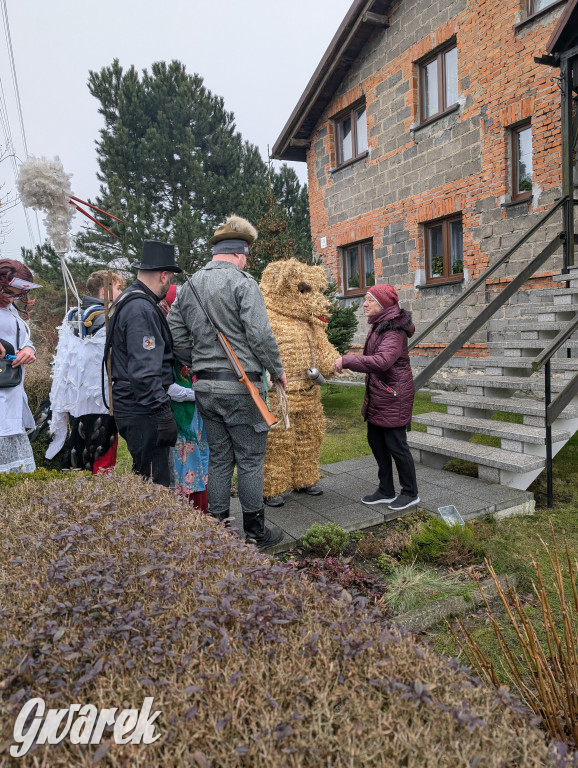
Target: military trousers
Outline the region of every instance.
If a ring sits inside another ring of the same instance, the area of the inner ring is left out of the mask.
[[[209,510],[212,515],[225,515],[229,510],[232,479],[235,465],[237,469],[238,494],[243,514],[263,510],[263,468],[267,442],[268,428],[249,395],[225,393],[196,391],[196,403],[204,422],[209,448],[208,489]]]

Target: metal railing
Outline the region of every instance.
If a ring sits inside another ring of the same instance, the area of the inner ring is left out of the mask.
[[[451,315],[457,307],[481,285],[485,285],[487,279],[530,239],[532,235],[545,225],[558,210],[563,209],[564,219],[564,230],[554,237],[546,247],[524,267],[490,303],[415,377],[414,383],[416,391],[424,386],[431,378],[510,298],[555,252],[560,246],[564,247],[562,274],[567,272],[573,261],[574,243],[568,243],[567,232],[573,233],[573,227],[568,228],[568,211],[578,204],[578,200],[564,196],[531,227],[512,247],[480,276],[418,335],[409,344],[410,351],[422,342],[428,335]],[[531,366],[534,372],[545,366],[545,414],[546,436],[546,458],[548,481],[548,507],[553,505],[552,478],[552,446],[551,427],[555,420],[578,392],[578,374],[572,379],[561,393],[551,403],[551,380],[550,361],[552,356],[570,337],[578,328],[578,317],[560,332],[548,347],[540,353]]]
[[[558,395],[552,403],[551,398],[551,358],[578,329],[578,313],[573,321],[569,322],[533,362],[532,367],[533,372],[537,372],[544,365],[545,383],[545,411],[546,445],[547,495],[547,504],[549,508],[553,508],[553,472],[552,439],[552,425],[558,417],[578,392],[578,373],[570,380],[566,386]]]

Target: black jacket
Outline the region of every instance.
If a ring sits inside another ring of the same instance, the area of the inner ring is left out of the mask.
[[[170,399],[166,391],[173,382],[173,365],[172,338],[164,315],[158,304],[159,299],[150,289],[137,279],[116,300],[111,320],[111,368],[113,384],[113,400],[114,410],[119,413],[152,413],[170,407]],[[138,298],[128,298],[128,293],[139,292]]]

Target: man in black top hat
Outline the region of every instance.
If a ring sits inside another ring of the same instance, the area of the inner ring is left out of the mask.
[[[144,241],[141,262],[130,265],[138,270],[137,278],[116,300],[111,310],[107,349],[111,349],[111,364],[114,417],[120,434],[125,439],[133,461],[133,472],[152,479],[156,483],[166,486],[170,485],[169,448],[176,443],[177,431],[167,391],[173,380],[172,338],[164,315],[157,303],[167,295],[174,274],[182,271],[175,263],[174,246],[159,241]]]

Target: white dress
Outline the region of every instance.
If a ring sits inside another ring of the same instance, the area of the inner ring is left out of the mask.
[[[23,366],[23,379],[20,385],[10,388],[0,388],[0,472],[31,472],[35,470],[35,464],[30,443],[26,434],[26,430],[35,427],[34,421],[23,384],[25,373],[25,366]],[[0,308],[0,337],[12,344],[14,348],[28,346],[34,348],[30,341],[28,330],[26,325],[11,304],[4,308]],[[19,346],[17,342],[17,323],[20,331]]]
[[[101,372],[106,336],[106,332],[104,327],[96,333],[82,339],[75,335],[70,325],[65,320],[59,330],[59,339],[53,365],[53,375],[50,399],[52,414],[50,425],[50,433],[52,440],[46,452],[46,458],[51,459],[62,449],[67,438],[69,416],[78,417],[90,414],[109,414],[108,408],[104,405],[101,388]],[[105,388],[109,380],[105,374]]]

